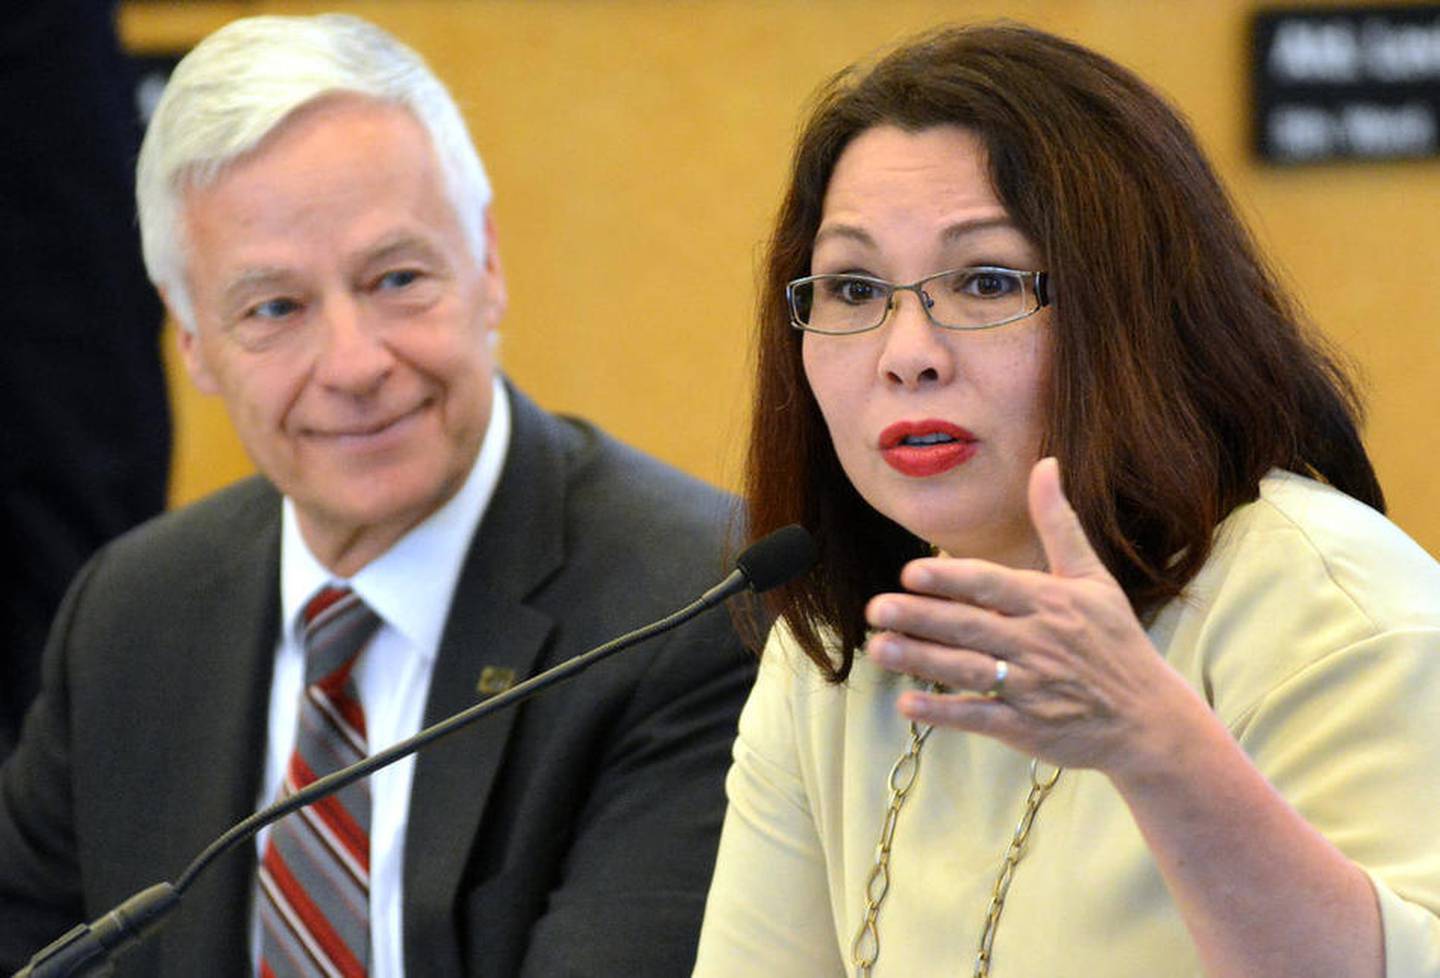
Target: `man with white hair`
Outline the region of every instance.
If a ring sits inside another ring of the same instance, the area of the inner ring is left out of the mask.
[[[249,813],[492,692],[688,602],[716,577],[733,500],[614,442],[584,422],[549,416],[496,376],[492,339],[507,302],[485,174],[452,99],[415,53],[358,18],[329,16],[238,20],[205,40],[178,66],[144,141],[137,180],[148,272],[180,326],[184,363],[198,387],[220,396],[261,475],[145,526],[99,553],[73,585],[52,632],[41,697],[0,780],[0,968],[11,971],[61,931],[161,879],[173,880],[206,843]],[[238,975],[287,976],[672,975],[689,971],[723,809],[722,781],[750,667],[724,616],[715,615],[483,723],[277,824],[201,876],[165,928],[119,960],[117,974],[158,978]]]

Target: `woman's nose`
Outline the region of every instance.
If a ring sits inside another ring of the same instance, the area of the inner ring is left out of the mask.
[[[926,307],[931,301],[921,290],[897,291],[892,294],[887,320],[881,327],[884,334],[884,343],[878,365],[879,373],[887,382],[913,389],[929,383],[947,383],[954,375],[953,357],[942,330],[930,321]]]

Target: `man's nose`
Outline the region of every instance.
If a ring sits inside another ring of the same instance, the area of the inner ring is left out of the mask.
[[[365,395],[373,392],[383,381],[394,364],[394,357],[373,324],[367,322],[362,308],[354,299],[346,298],[327,302],[323,312],[319,351],[316,366],[317,378],[328,387],[355,395]]]

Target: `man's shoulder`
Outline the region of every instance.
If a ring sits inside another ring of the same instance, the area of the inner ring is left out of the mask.
[[[668,534],[678,540],[719,545],[737,525],[742,509],[736,497],[615,438],[587,419],[542,410],[512,388],[516,424],[512,452],[523,453],[531,462],[547,457],[563,482],[565,520],[572,527],[582,523],[587,531],[606,538],[628,533],[635,542]]]
[[[218,550],[239,542],[252,543],[269,533],[278,533],[281,497],[269,482],[257,476],[242,480],[188,505],[169,511],[142,524],[113,541],[106,549],[107,560],[123,562],[138,561],[181,563],[191,559],[212,560]]]
[[[534,519],[553,521],[557,533],[526,534],[526,547],[541,546],[539,539],[553,540],[566,571],[552,582],[561,592],[578,580],[590,589],[605,580],[607,594],[623,593],[644,610],[662,608],[723,576],[744,514],[736,497],[613,437],[588,420],[545,412],[519,397],[512,450],[522,462],[509,471],[510,485],[504,489],[506,524],[534,526]],[[548,501],[542,483],[555,493]]]
[[[575,541],[588,549],[613,548],[614,554],[644,558],[653,572],[704,579],[723,569],[731,541],[739,537],[742,509],[738,498],[615,438],[591,423],[566,416],[557,420],[569,427],[579,443],[569,458],[566,499],[566,525]]]
[[[627,515],[645,519],[657,518],[711,528],[718,523],[727,523],[738,511],[739,501],[732,495],[612,436],[590,422],[569,416],[556,416],[573,433],[574,444],[569,455],[572,498],[585,499],[615,513],[617,518]]]
[[[134,665],[114,650],[139,644],[155,651],[158,641],[180,641],[181,636],[193,634],[195,618],[213,614],[218,607],[257,609],[275,592],[274,577],[278,565],[280,496],[261,479],[247,479],[204,499],[155,518],[117,538],[97,552],[73,582],[54,629],[66,631],[71,649],[110,649],[112,662],[127,669]]]

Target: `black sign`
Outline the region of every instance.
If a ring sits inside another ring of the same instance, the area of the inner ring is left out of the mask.
[[[1281,165],[1346,159],[1367,160],[1414,159],[1440,156],[1440,4],[1414,4],[1405,6],[1367,6],[1264,10],[1255,15],[1251,29],[1255,145],[1261,158]]]

